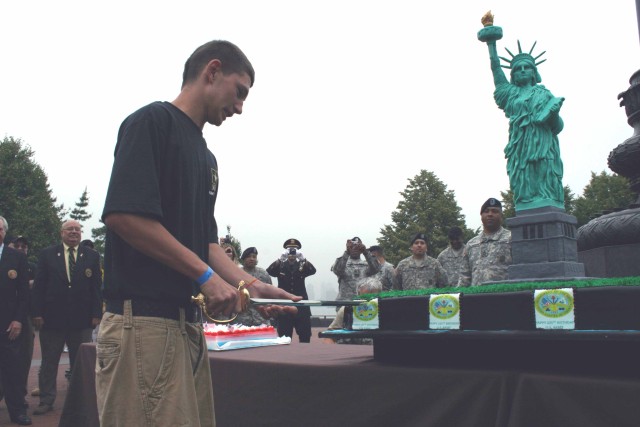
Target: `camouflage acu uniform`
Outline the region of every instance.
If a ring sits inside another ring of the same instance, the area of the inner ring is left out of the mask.
[[[341,257],[337,258],[331,269],[338,278],[339,288],[337,300],[352,300],[357,294],[357,286],[362,279],[375,275],[380,271],[380,265],[375,257],[372,257],[367,250],[363,254],[366,260],[358,259],[352,259],[346,251]]]
[[[463,259],[464,245],[459,250],[454,250],[450,245],[438,255],[437,259],[447,274],[447,278],[448,286],[457,286],[460,271],[463,265],[464,257]]]
[[[386,261],[380,266],[380,270],[375,277],[381,282],[383,291],[387,291],[392,289],[393,285],[394,266]]]
[[[463,256],[463,266],[460,272],[458,286],[478,286],[485,282],[505,280],[508,278],[507,269],[512,262],[511,247],[511,232],[501,227],[499,230],[492,234],[487,234],[483,232],[469,241],[466,246]]]
[[[441,287],[447,286],[447,277],[445,271],[437,260],[431,257],[425,255],[424,259],[416,259],[412,256],[399,261],[394,278],[394,288],[401,290],[419,289]]]
[[[264,324],[268,325],[271,324],[269,319],[264,319],[257,309],[250,307],[246,313],[240,313],[233,323],[239,323],[248,326],[258,326]],[[270,275],[263,269],[259,267],[255,267],[250,269],[243,268],[246,272],[264,283],[272,284]]]

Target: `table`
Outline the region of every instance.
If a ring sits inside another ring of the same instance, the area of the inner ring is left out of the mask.
[[[311,344],[277,346],[210,353],[218,427],[261,426],[414,426],[532,427],[561,425],[565,427],[637,426],[640,422],[640,380],[601,376],[545,374],[506,370],[439,369],[374,362],[372,346],[326,344],[313,339]],[[95,348],[94,344],[83,344],[80,348],[59,426],[98,426],[94,376]]]

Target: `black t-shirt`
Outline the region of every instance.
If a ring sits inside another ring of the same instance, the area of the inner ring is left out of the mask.
[[[175,238],[206,262],[208,255],[208,244],[217,242],[217,226],[214,216],[214,209],[218,185],[217,161],[208,148],[200,130],[190,118],[179,109],[168,102],[155,102],[140,109],[125,119],[120,128],[115,151],[115,158],[102,218],[111,213],[130,213],[158,220]],[[175,303],[182,306],[189,304],[191,296],[198,292],[198,285],[191,279],[137,251],[116,234],[107,229],[105,247],[104,298],[109,299],[145,298]]]

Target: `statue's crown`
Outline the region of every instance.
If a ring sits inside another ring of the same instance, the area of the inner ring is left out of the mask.
[[[498,57],[509,64],[507,65],[500,65],[504,68],[511,69],[513,64],[524,61],[529,62],[537,67],[537,66],[546,61],[546,58],[538,62],[535,61],[547,52],[545,51],[534,57],[532,54],[537,42],[535,42],[528,53],[523,53],[521,47],[520,40],[517,41],[518,47],[518,54],[515,55],[505,47],[505,49],[511,57],[510,59],[503,57]]]

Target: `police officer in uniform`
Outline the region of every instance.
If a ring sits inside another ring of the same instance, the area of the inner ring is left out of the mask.
[[[272,276],[278,278],[278,287],[286,291],[303,297],[303,299],[308,299],[308,296],[305,284],[305,278],[316,273],[316,269],[305,257],[301,250],[301,243],[296,239],[292,238],[285,241],[283,245],[284,250],[279,259],[275,261],[267,268],[267,272]],[[311,312],[309,307],[299,307],[297,315],[287,314],[278,317],[278,335],[292,337],[294,327],[301,343],[309,343],[311,335]]]

